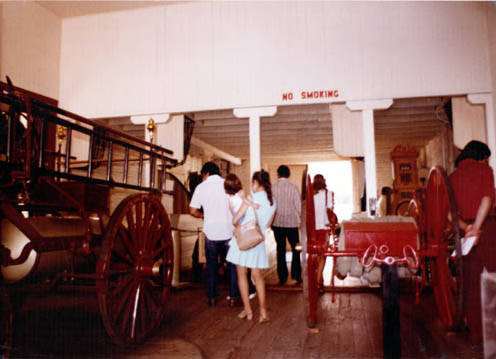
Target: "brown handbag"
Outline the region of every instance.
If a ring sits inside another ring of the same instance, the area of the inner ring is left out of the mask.
[[[247,250],[255,246],[264,241],[264,237],[260,229],[258,222],[258,218],[255,209],[253,209],[255,213],[256,221],[252,221],[245,223],[236,226],[233,232],[240,250]]]

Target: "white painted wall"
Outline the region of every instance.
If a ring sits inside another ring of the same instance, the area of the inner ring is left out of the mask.
[[[488,33],[488,39],[490,59],[491,78],[492,82],[493,104],[494,112],[496,115],[496,96],[493,94],[496,94],[496,2],[492,1],[494,2],[487,4],[487,11]],[[496,157],[495,149],[490,149],[494,151],[493,152],[492,156]]]
[[[466,144],[472,140],[476,140],[487,143],[486,115],[485,110],[485,106],[482,104],[472,104],[468,101],[466,96],[456,96],[451,98],[452,104],[453,134],[455,146],[460,149],[464,148]]]
[[[5,81],[5,75],[9,76],[15,85],[57,99],[59,95],[59,68],[62,21],[49,11],[32,1],[0,2],[0,69],[1,81]]]
[[[450,95],[492,91],[491,83],[486,6],[480,3],[423,2],[195,2],[64,19],[62,26],[62,43],[60,97],[62,106],[89,117],[99,117],[147,113],[180,112],[208,109],[245,107],[309,102],[300,98],[301,91],[338,90],[338,98],[319,98],[320,102],[441,95]],[[282,95],[289,92],[294,94],[293,101],[283,101]]]

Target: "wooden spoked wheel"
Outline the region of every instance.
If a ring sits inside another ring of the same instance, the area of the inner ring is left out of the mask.
[[[138,344],[160,325],[165,311],[165,306],[171,284],[173,267],[173,251],[171,230],[168,216],[158,196],[143,194],[136,194],[128,197],[121,202],[112,215],[107,228],[99,260],[97,264],[97,287],[99,304],[106,330],[114,342],[121,345]]]
[[[304,304],[305,314],[307,322],[307,326],[312,329],[316,324],[316,317],[318,296],[317,269],[317,255],[313,253],[309,248],[316,240],[315,219],[315,213],[313,195],[313,190],[310,178],[310,176],[307,176],[306,183],[306,197],[303,205],[304,225],[302,236],[303,238],[303,257],[302,261],[303,273],[302,277],[303,279]]]
[[[12,310],[7,292],[4,286],[0,282],[0,359],[4,359],[9,358],[10,349],[12,344],[12,333],[13,317]],[[0,281],[2,280],[0,277]]]
[[[463,301],[462,294],[462,262],[457,210],[453,192],[445,171],[440,167],[434,167],[429,174],[425,198],[426,252],[432,256],[432,284],[439,315],[445,327],[449,329],[456,329],[461,322]],[[457,251],[457,258],[450,256],[456,245]],[[448,218],[451,213],[451,222]]]

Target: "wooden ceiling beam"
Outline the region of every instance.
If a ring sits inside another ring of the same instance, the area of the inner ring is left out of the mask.
[[[332,128],[332,122],[321,122],[313,120],[308,121],[302,120],[304,121],[279,122],[275,121],[269,122],[261,121],[261,129],[279,129],[282,127],[286,129],[297,128]],[[235,129],[241,131],[249,128],[247,123],[243,124],[223,125],[195,126],[195,130],[204,131],[216,131],[226,129]]]
[[[433,131],[441,131],[443,126],[439,125],[429,125],[411,126],[407,126],[397,125],[395,126],[387,126],[375,127],[375,131],[378,132],[382,132],[403,131],[413,131],[411,132],[420,131],[424,131],[428,130]]]
[[[436,106],[432,105],[430,106],[409,107],[401,108],[395,108],[393,107],[386,110],[382,110],[374,111],[374,117],[389,116],[396,116],[413,115],[434,114],[435,110],[436,110]]]
[[[276,123],[280,124],[288,122],[299,122],[316,121],[325,123],[327,122],[331,122],[331,118],[330,114],[315,114],[306,113],[302,114],[290,114],[286,115],[282,114],[277,114],[272,117],[261,117],[261,124],[270,123]],[[209,119],[204,118],[199,120],[195,115],[195,125],[199,127],[220,126],[229,126],[246,125],[248,124],[248,120],[244,118],[235,118],[233,114],[231,117],[226,117],[222,119],[215,118]]]
[[[436,120],[436,116],[433,112],[432,114],[412,115],[387,115],[387,114],[379,116],[375,116],[374,118],[375,122],[379,121],[383,121],[385,122],[389,121],[393,122],[398,121],[406,122],[425,121],[432,121]]]
[[[424,98],[410,98],[394,99],[393,103],[391,107],[392,108],[403,108],[407,107],[410,108],[415,107],[436,106],[438,105],[442,102],[443,98],[441,97],[426,97]]]

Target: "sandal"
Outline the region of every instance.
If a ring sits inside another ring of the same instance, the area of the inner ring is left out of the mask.
[[[244,310],[238,314],[238,318],[240,319],[244,319],[251,320],[253,319],[253,314],[252,312],[248,312]]]
[[[260,325],[261,324],[269,322],[269,318],[267,317],[260,316],[259,321]]]
[[[261,324],[269,322],[269,319],[267,315],[266,311],[261,311],[259,321],[260,325]]]

